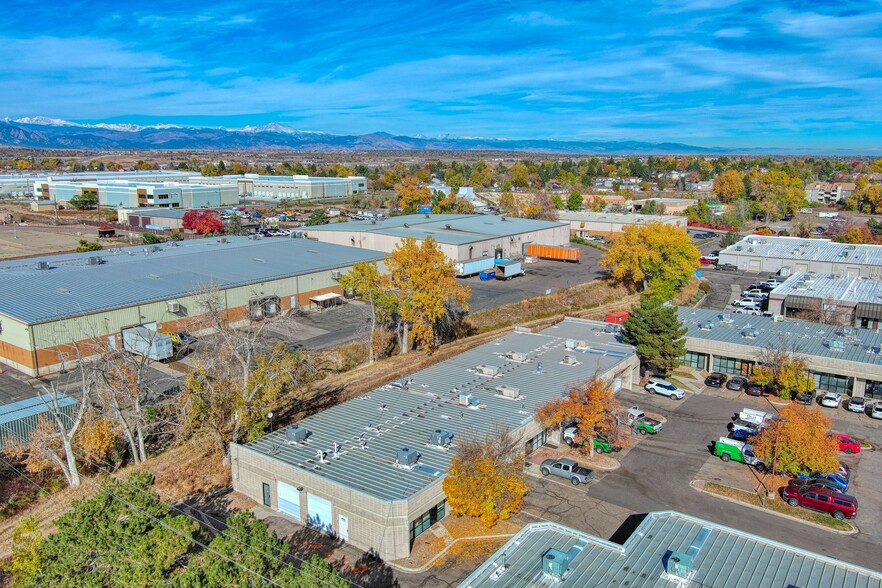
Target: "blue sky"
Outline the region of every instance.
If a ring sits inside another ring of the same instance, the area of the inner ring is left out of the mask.
[[[154,0],[136,4],[103,1],[7,0],[0,18],[0,115],[12,118],[41,115],[85,122],[175,123],[234,127],[275,121],[303,129],[349,134],[379,131],[406,134],[526,138],[674,141],[710,146],[745,147],[758,146],[853,148],[878,151],[882,143],[882,2],[740,2],[732,0],[531,2],[315,1],[214,2]]]

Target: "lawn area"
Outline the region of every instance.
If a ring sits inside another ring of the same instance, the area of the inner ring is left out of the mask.
[[[855,529],[848,521],[840,521],[827,514],[817,513],[801,507],[791,507],[779,497],[772,500],[767,500],[764,508],[759,496],[755,493],[747,492],[727,486],[708,482],[704,486],[705,491],[778,513],[788,515],[805,521],[823,526],[839,531],[851,531]]]

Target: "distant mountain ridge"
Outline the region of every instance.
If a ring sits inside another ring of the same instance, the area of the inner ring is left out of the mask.
[[[446,136],[441,137],[407,136],[378,132],[361,135],[337,135],[316,131],[300,130],[278,123],[238,128],[199,127],[168,124],[147,125],[98,123],[88,124],[38,116],[0,121],[0,145],[16,147],[77,149],[158,149],[181,150],[292,150],[313,152],[395,150],[429,151],[507,151],[596,154],[638,154],[785,153],[816,153],[810,150],[750,149],[733,149],[697,146],[678,143],[653,143],[637,141],[580,141],[504,139]]]

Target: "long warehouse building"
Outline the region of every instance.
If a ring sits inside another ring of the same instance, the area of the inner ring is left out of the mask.
[[[425,213],[386,218],[306,227],[304,236],[323,242],[376,250],[391,253],[398,244],[410,237],[421,243],[428,237],[434,239],[448,258],[456,262],[486,257],[501,257],[507,259],[519,259],[525,255],[529,244],[561,246],[568,244],[570,231],[568,223],[491,215],[439,214]]]
[[[835,243],[828,239],[817,239],[790,237],[772,237],[756,235],[749,235],[719,253],[719,264],[733,264],[740,270],[759,273],[776,272],[786,267],[791,273],[806,272],[839,276],[882,278],[882,246],[876,245]]]
[[[242,237],[224,237],[12,261],[0,262],[0,362],[34,377],[57,371],[78,356],[88,355],[98,342],[112,346],[122,346],[122,330],[140,325],[158,331],[200,330],[206,315],[206,297],[213,297],[228,322],[234,325],[283,313],[293,308],[324,304],[327,298],[343,295],[337,280],[357,262],[384,260],[380,252],[298,239],[265,239]]]
[[[393,560],[409,556],[415,538],[450,513],[442,484],[460,440],[475,435],[493,435],[501,426],[513,431],[528,454],[561,433],[547,430],[534,418],[538,406],[567,394],[571,388],[596,376],[610,382],[614,390],[631,387],[639,380],[639,361],[633,347],[619,343],[604,323],[568,318],[536,333],[520,328],[503,337],[278,430],[248,444],[231,446],[233,488],[289,519],[325,530],[365,551],[375,549],[384,559]]]

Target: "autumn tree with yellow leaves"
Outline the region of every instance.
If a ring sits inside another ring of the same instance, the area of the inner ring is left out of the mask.
[[[521,510],[525,496],[530,489],[525,480],[523,461],[524,457],[521,440],[504,429],[496,431],[485,439],[473,438],[457,440],[456,454],[452,459],[448,473],[443,482],[443,488],[453,515],[479,518],[486,527],[490,528],[499,520],[506,520]]]
[[[595,377],[585,383],[570,390],[566,397],[553,400],[542,405],[537,409],[536,418],[546,428],[557,428],[574,424],[579,428],[574,441],[587,449],[592,456],[594,448],[593,442],[597,433],[602,433],[608,437],[615,437],[615,445],[624,446],[630,438],[620,434],[615,415],[620,412],[621,408],[609,383],[601,378]]]
[[[400,319],[399,338],[400,353],[406,353],[413,344],[418,347],[432,348],[437,345],[443,320],[452,314],[458,314],[468,310],[468,299],[471,293],[470,288],[459,283],[456,279],[452,261],[448,259],[434,239],[428,237],[420,244],[413,238],[407,238],[398,243],[386,260],[389,287],[396,297],[396,313]]]
[[[833,472],[839,468],[838,457],[838,441],[828,433],[832,422],[818,407],[792,403],[780,410],[779,419],[762,428],[753,441],[754,453],[765,463],[774,465],[775,472],[792,475]]]
[[[689,236],[683,228],[661,223],[651,223],[646,225],[625,227],[623,233],[613,238],[612,245],[600,262],[601,267],[609,269],[614,280],[635,288],[648,288],[653,296],[667,300],[674,296],[677,290],[687,283],[700,264],[699,260],[700,254]]]
[[[782,340],[776,344],[765,347],[757,356],[757,364],[753,371],[752,380],[768,389],[773,393],[781,398],[790,399],[801,393],[813,392],[815,388],[815,382],[808,370],[808,360],[794,349]]]
[[[743,173],[735,169],[730,169],[715,177],[713,183],[713,193],[723,202],[731,202],[741,197],[744,197],[746,192],[744,181],[745,177]]]

